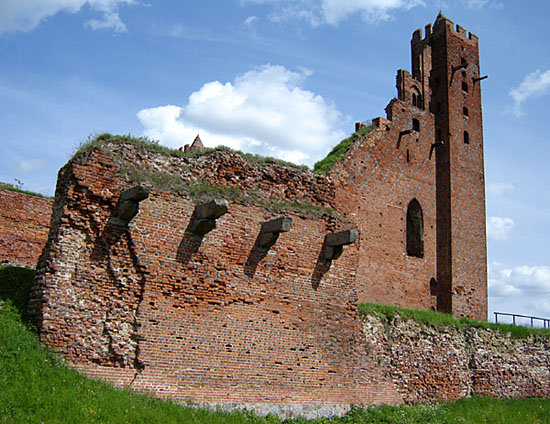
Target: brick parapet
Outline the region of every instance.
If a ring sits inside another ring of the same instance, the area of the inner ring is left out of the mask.
[[[47,240],[50,221],[51,209],[53,201],[52,199],[0,188],[0,263],[4,263],[32,268],[36,267],[39,256]]]

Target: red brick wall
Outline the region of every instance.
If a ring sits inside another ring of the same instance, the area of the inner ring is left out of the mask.
[[[436,298],[430,294],[430,280],[436,276],[435,199],[435,154],[430,158],[429,153],[433,138],[433,117],[422,109],[410,106],[408,101],[394,100],[387,108],[392,121],[382,120],[380,126],[355,145],[350,155],[330,172],[336,182],[336,203],[345,215],[354,220],[360,230],[361,240],[356,284],[359,300],[363,302],[373,302],[426,309],[436,308]],[[406,255],[406,227],[407,207],[414,198],[422,207],[424,226],[424,254],[422,258]],[[421,131],[400,135],[402,131],[412,129],[412,119],[418,119]]]
[[[0,263],[8,263],[14,265],[34,268],[47,240],[52,206],[52,199],[21,193],[0,188]]]
[[[107,146],[104,151],[93,152],[87,160],[74,161],[60,171],[52,231],[53,242],[38,269],[30,307],[40,323],[41,340],[63,354],[65,358],[90,374],[180,400],[216,402],[341,404],[401,402],[375,360],[364,356],[365,342],[359,336],[361,327],[356,307],[357,298],[354,286],[360,242],[346,247],[341,257],[329,266],[320,258],[324,235],[350,227],[350,223],[334,214],[312,219],[296,210],[284,213],[293,218],[291,232],[282,233],[276,244],[263,256],[254,247],[262,222],[278,216],[257,205],[231,202],[227,213],[218,219],[217,227],[202,239],[189,233],[188,225],[195,206],[186,195],[153,188],[126,231],[107,226],[120,192],[128,184],[116,173],[125,164],[135,163],[139,154],[130,146]],[[166,159],[165,163],[155,157],[144,158],[139,165],[178,170],[214,180],[239,173],[239,157],[223,152],[196,159],[193,168],[185,167],[187,159]],[[262,180],[264,192],[275,192],[284,188],[298,190],[306,179],[319,177],[280,167],[272,167],[274,181]],[[307,195],[312,202],[329,199],[332,191],[311,186]],[[262,168],[254,167],[237,182],[242,186],[254,186],[252,179]],[[107,149],[115,147],[120,155],[113,159]]]

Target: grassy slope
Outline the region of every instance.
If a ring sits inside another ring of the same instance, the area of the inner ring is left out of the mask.
[[[90,380],[63,365],[62,361],[49,351],[40,347],[36,333],[29,323],[25,312],[28,293],[32,281],[33,270],[0,265],[0,423],[219,423],[281,423],[277,417],[260,418],[249,414],[222,414],[187,408],[163,401],[113,388],[107,384]],[[536,399],[501,401],[476,398],[462,400],[458,402],[433,405],[415,405],[407,407],[381,407],[365,410],[356,408],[345,417],[308,421],[312,423],[482,423],[550,423],[550,401]],[[306,423],[303,419],[285,421],[289,423]]]

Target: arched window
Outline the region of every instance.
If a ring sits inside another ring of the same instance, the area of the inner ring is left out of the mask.
[[[468,109],[465,107],[463,107],[463,115],[466,117],[470,116],[469,115]]]
[[[419,203],[415,198],[409,204],[407,210],[406,234],[407,238],[406,243],[407,255],[422,258],[423,256],[423,243],[424,239],[423,226],[423,216],[421,207]]]
[[[412,129],[417,132],[420,132],[420,124],[418,120],[419,119],[413,119],[412,122]]]
[[[462,89],[464,92],[468,92],[468,85],[467,83],[463,81],[462,84]]]
[[[412,98],[412,105],[421,109],[423,109],[423,106],[422,97],[419,90],[415,87],[413,87]]]
[[[468,131],[464,131],[464,135],[463,133],[464,138],[464,142],[465,144],[469,144],[469,135]]]

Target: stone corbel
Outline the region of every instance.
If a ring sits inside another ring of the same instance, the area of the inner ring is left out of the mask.
[[[149,197],[149,187],[141,184],[122,192],[121,192],[117,206],[116,213],[109,221],[110,224],[122,226],[127,226],[131,219],[139,212],[139,203]]]
[[[261,248],[267,249],[271,248],[276,242],[281,232],[286,232],[290,231],[292,221],[291,217],[284,216],[263,223],[261,228],[260,235],[258,239],[258,243]]]
[[[325,235],[323,254],[325,260],[330,261],[337,259],[340,257],[343,251],[343,246],[351,244],[355,242],[357,238],[358,234],[357,230],[353,229],[350,229],[339,232]]]
[[[216,227],[216,220],[227,212],[228,208],[228,202],[224,199],[215,199],[196,206],[193,215],[193,217],[189,226],[189,230],[194,234],[203,236],[212,230]]]

